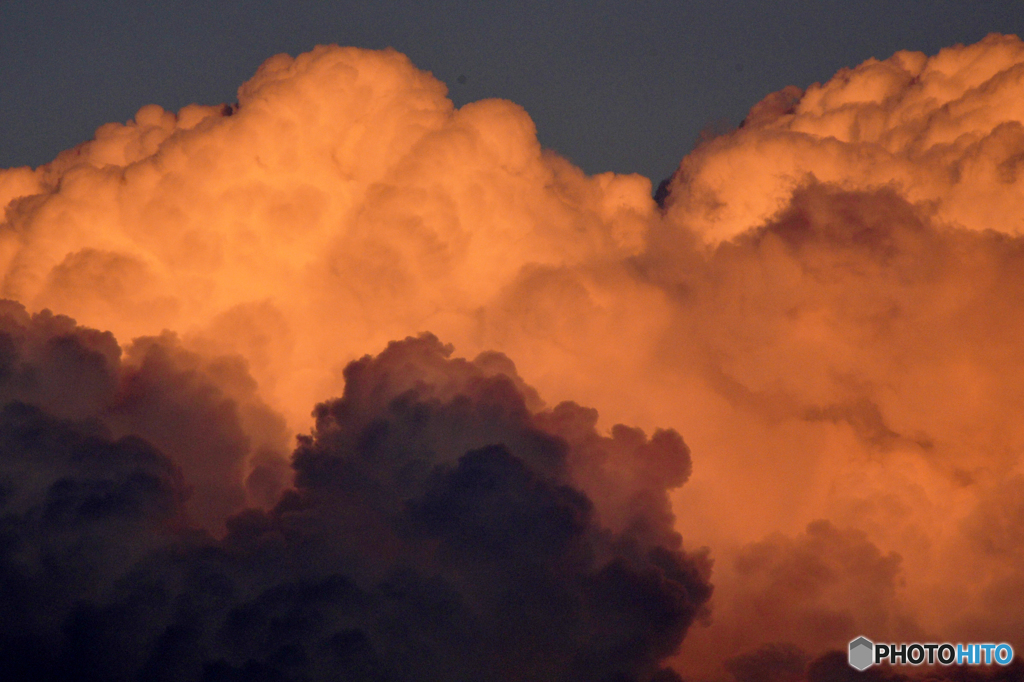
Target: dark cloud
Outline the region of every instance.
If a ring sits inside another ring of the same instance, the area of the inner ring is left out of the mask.
[[[617,426],[608,437],[597,435],[595,412],[567,402],[547,412],[504,355],[485,354],[473,362],[450,358],[452,350],[430,335],[408,339],[347,366],[345,395],[317,406],[313,433],[301,438],[293,459],[294,484],[270,510],[249,509],[228,518],[222,540],[194,528],[188,495],[214,495],[222,478],[240,482],[238,467],[249,450],[241,407],[227,396],[239,371],[186,353],[170,337],[137,341],[121,361],[112,337],[77,328],[69,319],[11,310],[5,319],[7,383],[37,404],[10,398],[0,415],[0,575],[6,595],[0,628],[0,672],[6,680],[677,680],[662,667],[710,598],[708,559],[683,553],[665,494],[689,476],[689,451],[676,433],[662,430],[649,439],[638,430]],[[614,496],[608,480],[624,467],[636,470]],[[74,400],[52,398],[60,381],[68,381]]]
[[[0,401],[29,403],[60,419],[97,421],[115,437],[132,434],[143,438],[166,454],[182,471],[191,492],[186,506],[193,519],[211,530],[219,529],[227,516],[245,506],[249,497],[256,503],[272,504],[288,478],[283,466],[288,444],[284,421],[256,397],[256,386],[240,360],[222,357],[209,359],[184,350],[174,335],[136,339],[123,354],[113,334],[79,327],[72,319],[46,311],[30,316],[20,304],[4,300],[0,305]],[[250,496],[245,487],[247,475],[252,483]]]
[[[196,517],[208,528],[219,529],[227,516],[243,508],[247,501],[246,481],[251,483],[250,492],[254,502],[271,505],[287,480],[283,471],[288,443],[284,420],[256,398],[256,384],[248,375],[245,365],[235,357],[207,359],[183,349],[172,334],[137,339],[127,348],[117,399],[107,411],[108,418],[122,430],[142,435],[172,458],[182,469],[193,491],[190,503]]]
[[[136,436],[115,440],[96,422],[78,424],[54,418],[36,407],[11,401],[0,412],[0,581],[4,598],[0,607],[0,671],[5,679],[50,679],[53,662],[70,651],[62,643],[61,630],[75,626],[71,618],[81,604],[101,600],[142,556],[168,541],[184,525],[184,502],[187,492],[180,472],[167,458]]]

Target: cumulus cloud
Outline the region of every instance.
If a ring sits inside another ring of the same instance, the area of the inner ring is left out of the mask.
[[[881,553],[902,556],[899,581],[871,580],[892,586],[892,594],[871,606],[851,593],[822,595],[823,606],[848,615],[841,628],[809,627],[791,640],[814,654],[865,632],[888,632],[901,640],[918,636],[1016,639],[1020,625],[993,604],[1012,602],[1020,591],[1005,576],[1019,565],[1011,556],[979,553],[976,528],[999,535],[1011,505],[986,503],[1019,471],[1021,435],[1015,417],[1023,398],[1018,389],[1022,363],[1013,339],[1020,333],[1021,318],[1011,302],[1019,286],[1020,238],[990,232],[941,227],[892,188],[855,192],[812,183],[795,191],[786,208],[766,223],[716,248],[699,273],[675,274],[655,263],[656,276],[675,286],[682,304],[675,335],[703,348],[702,363],[683,376],[698,377],[724,405],[711,407],[732,430],[715,433],[697,423],[681,427],[710,475],[695,477],[694,497],[683,490],[679,506],[683,533],[715,546],[723,568],[745,554],[747,544],[779,531],[792,538],[814,518],[829,518],[837,527],[861,529]],[[768,623],[754,624],[722,602],[714,630],[725,639],[734,626],[763,639],[799,615],[802,608],[795,598]],[[749,577],[723,570],[715,576],[720,595],[737,595],[737,605],[770,602],[777,586],[763,585],[764,597],[748,594]],[[891,614],[913,614],[880,622],[872,614],[885,603]],[[714,456],[703,462],[698,454],[717,445]],[[850,580],[856,573],[852,563],[844,570]]]
[[[883,61],[869,60],[803,92],[793,87],[774,94],[755,106],[739,131],[710,140],[683,161],[669,188],[668,212],[712,243],[726,240],[766,221],[787,203],[792,191],[809,177],[850,190],[868,190],[891,185],[914,204],[925,206],[938,223],[974,230],[991,230],[1020,235],[1022,207],[1018,168],[1024,143],[1024,112],[1018,95],[1024,75],[1024,48],[1017,37],[993,35],[974,45],[949,48],[930,58],[920,53],[900,52]]]
[[[715,600],[713,614],[719,626],[699,631],[685,643],[692,656],[708,658],[719,652],[741,652],[726,665],[739,682],[762,675],[772,679],[778,676],[801,679],[808,656],[803,651],[845,650],[853,632],[870,632],[876,641],[921,641],[923,634],[897,598],[904,577],[901,557],[893,552],[885,555],[860,531],[838,528],[827,521],[815,521],[796,537],[777,534],[742,547],[729,565],[717,564],[716,581],[734,586]],[[771,633],[772,639],[765,643],[765,633]]]
[[[1021,256],[1024,43],[1012,36],[991,36],[978,44],[872,60],[807,89],[787,88],[756,104],[741,127],[706,140],[685,159],[654,203],[647,178],[606,174],[590,177],[537,143],[528,114],[510,102],[490,100],[454,109],[441,84],[399,54],[332,47],[270,59],[239,91],[237,104],[168,111],[150,105],[41,168],[0,170],[0,291],[39,317],[22,352],[41,380],[10,384],[9,395],[64,420],[100,420],[112,440],[135,433],[170,457],[192,490],[187,515],[215,532],[243,504],[274,509],[248,517],[266,543],[285,542],[284,519],[304,519],[312,499],[339,497],[323,478],[380,491],[352,496],[353,518],[415,492],[417,504],[402,508],[404,533],[429,534],[450,569],[484,575],[478,556],[500,550],[490,533],[548,520],[561,530],[523,538],[544,560],[590,553],[646,575],[651,555],[589,539],[594,524],[643,548],[709,545],[718,564],[713,612],[673,664],[690,677],[735,675],[751,679],[751,659],[785,676],[865,628],[902,636],[1024,641],[1018,614],[1022,559],[1014,544],[1022,461]],[[308,432],[310,404],[343,393],[315,411],[315,432],[297,450],[296,493],[276,502],[290,475],[281,465],[291,436]],[[422,338],[348,366],[369,350],[427,330],[454,344],[474,362],[452,361]],[[46,307],[117,336],[80,331],[43,334]],[[372,447],[403,455],[370,475],[360,462]],[[474,485],[493,478],[505,481],[496,506],[476,496]],[[647,675],[677,636],[671,635],[634,667]],[[351,542],[375,543],[376,533],[351,527]],[[259,608],[268,613],[293,598],[284,591]],[[350,654],[365,662],[374,644],[359,640]],[[748,604],[761,604],[773,618],[750,618]],[[405,546],[381,530],[388,552]],[[239,653],[222,673],[238,675]],[[183,437],[204,423],[202,440]]]
[[[684,553],[667,504],[667,489],[683,484],[690,456],[679,435],[666,430],[652,436],[619,426],[610,438],[595,433],[593,411],[566,403],[549,412],[530,408],[538,400],[505,357],[490,353],[473,362],[457,359],[432,335],[391,343],[383,353],[348,365],[345,395],[317,406],[315,427],[294,452],[295,484],[269,510],[250,508],[228,518],[221,540],[193,528],[188,512],[189,483],[223,476],[161,451],[135,434],[115,439],[99,419],[60,419],[39,406],[13,400],[0,412],[0,511],[3,533],[0,573],[6,595],[0,638],[0,669],[11,679],[197,680],[272,679],[460,680],[478,679],[645,680],[673,678],[659,664],[674,651],[710,596],[706,556]],[[609,495],[606,464],[639,456],[667,474],[662,482],[647,476],[624,505],[621,494]],[[203,418],[178,421],[179,437],[202,441],[209,427]],[[152,383],[180,390],[181,376],[171,373]],[[60,320],[70,339],[92,334]],[[582,481],[603,483],[593,500]]]
[[[304,425],[310,403],[338,387],[322,375],[324,361],[338,366],[389,340],[428,328],[483,351],[478,329],[483,307],[517,276],[524,262],[555,267],[638,252],[652,210],[647,179],[607,174],[591,178],[538,146],[530,117],[510,101],[489,100],[454,109],[441,84],[397,53],[323,47],[293,59],[282,54],[267,61],[240,90],[237,108],[191,106],[174,115],[153,105],[141,108],[133,122],[101,126],[94,138],[33,172],[18,168],[2,174],[0,200],[6,207],[2,294],[36,308],[49,307],[127,339],[172,329],[220,351],[246,351],[264,390],[286,406],[294,429]]]
[[[111,437],[139,436],[169,456],[183,473],[190,489],[186,506],[194,521],[214,530],[248,502],[272,504],[287,481],[288,436],[283,419],[256,397],[256,386],[237,358],[202,358],[181,348],[173,334],[138,338],[123,351],[111,333],[80,327],[70,318],[45,311],[30,316],[20,304],[5,300],[0,305],[0,403],[33,405],[54,418],[93,424]],[[252,490],[247,494],[247,477],[253,480]]]

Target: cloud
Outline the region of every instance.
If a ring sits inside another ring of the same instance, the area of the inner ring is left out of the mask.
[[[1017,37],[992,35],[975,45],[946,48],[934,57],[903,51],[883,61],[872,59],[859,66],[843,70],[825,84],[814,84],[804,92],[792,87],[773,94],[754,107],[739,131],[711,139],[684,160],[669,186],[668,210],[672,220],[689,226],[710,243],[726,240],[766,221],[785,206],[791,193],[809,177],[850,190],[869,190],[891,185],[915,205],[926,206],[936,222],[972,230],[994,230],[1014,235],[1022,233],[1019,164],[1024,142],[1024,111],[1016,94],[1024,77],[1024,48]]]
[[[853,637],[849,633],[871,633],[876,641],[921,641],[924,634],[898,598],[905,576],[900,556],[894,553],[884,554],[860,530],[840,529],[821,519],[810,524],[795,538],[777,534],[741,547],[730,565],[717,564],[716,581],[733,587],[712,601],[714,627],[697,631],[685,644],[687,659],[713,658],[718,652],[738,652],[725,663],[738,682],[759,678],[801,679],[808,657],[804,650],[815,651],[843,650]],[[791,642],[801,643],[798,649]]]
[[[452,348],[427,335],[390,344],[384,352],[348,365],[344,396],[317,406],[315,430],[301,438],[293,459],[295,483],[269,510],[250,508],[226,519],[226,533],[220,540],[191,526],[189,493],[228,478],[216,462],[198,461],[211,428],[200,408],[226,418],[202,396],[214,390],[201,380],[215,368],[174,371],[161,365],[182,352],[160,339],[141,340],[131,347],[146,359],[128,378],[141,432],[166,441],[168,436],[147,419],[146,402],[155,401],[175,432],[167,455],[135,434],[115,439],[99,414],[76,420],[57,418],[38,405],[12,400],[0,413],[0,517],[4,518],[0,572],[5,590],[0,669],[8,675],[41,679],[527,679],[540,674],[552,680],[663,679],[660,663],[675,650],[711,594],[706,556],[684,554],[668,508],[667,491],[684,481],[690,455],[678,435],[665,430],[649,439],[640,431],[619,426],[610,438],[595,433],[593,411],[566,402],[552,411],[536,411],[537,395],[522,382],[510,361],[492,352],[473,362],[451,358]],[[621,495],[589,497],[587,482],[609,487],[607,465],[639,454],[651,457],[651,466],[678,472],[664,480],[647,476],[624,503]],[[28,316],[17,308],[27,336],[50,323],[63,328],[62,349],[75,348],[81,362],[80,338],[114,342],[111,336],[76,327],[67,319]],[[35,375],[48,376],[49,362],[71,365],[63,355],[38,360]],[[192,400],[192,412],[178,418],[179,393]],[[197,453],[176,450],[182,440],[196,444]]]
[[[70,661],[62,674],[54,664],[63,655],[59,630],[79,604],[102,600],[133,564],[161,545],[184,523],[187,489],[179,470],[164,456],[137,436],[115,440],[97,423],[78,424],[53,417],[37,407],[12,401],[0,413],[0,461],[2,536],[0,579],[5,594],[0,642],[0,669],[11,679],[69,679],[75,670]]]
[[[1022,42],[1013,36],[991,36],[978,44],[871,60],[805,90],[789,87],[757,103],[742,126],[705,141],[687,156],[655,204],[647,178],[606,174],[590,177],[538,143],[528,114],[510,102],[489,100],[454,109],[441,84],[396,52],[323,47],[298,57],[274,56],[239,91],[237,104],[168,111],[150,105],[41,168],[1,170],[0,292],[36,315],[22,349],[27,378],[2,389],[62,420],[99,420],[112,440],[135,433],[167,455],[193,491],[184,508],[191,519],[218,534],[229,516],[268,546],[290,547],[287,525],[330,508],[327,479],[353,486],[351,513],[379,524],[350,529],[353,543],[398,553],[406,539],[369,512],[395,508],[398,490],[418,497],[401,511],[404,533],[430,536],[450,568],[501,582],[502,571],[473,563],[502,549],[491,533],[542,524],[549,530],[523,539],[541,557],[620,557],[626,570],[646,577],[654,559],[592,538],[593,526],[648,549],[708,545],[717,561],[715,611],[673,663],[690,678],[727,675],[725,662],[785,641],[816,660],[857,626],[968,641],[989,635],[1019,643],[1020,554],[1012,549],[1022,462],[1021,262]],[[376,600],[375,586],[324,583],[318,574],[259,603],[268,627],[295,600]],[[277,502],[291,475],[282,465],[291,437],[309,432],[309,406],[337,394],[314,412],[316,432],[298,448],[296,493]],[[367,676],[382,674],[367,631],[338,639]],[[628,664],[648,676],[681,629],[648,632],[648,659]],[[428,330],[476,359],[449,360],[428,337],[391,346],[376,361],[361,354]],[[356,455],[374,447],[399,458],[366,472]],[[63,329],[45,307],[114,336]],[[239,674],[249,659],[233,653],[216,674]],[[759,551],[770,556],[759,570],[737,569]],[[490,478],[504,483],[485,499],[474,486]],[[743,604],[762,604],[774,620],[751,618]],[[232,517],[246,503],[272,511]],[[770,659],[787,675],[796,658]],[[818,592],[786,593],[803,579]],[[878,600],[872,607],[854,595],[858,589]]]
[[[226,517],[244,507],[250,497],[255,503],[272,504],[288,479],[284,461],[289,446],[284,421],[255,396],[256,386],[237,358],[202,358],[181,348],[174,335],[137,339],[123,352],[112,334],[77,326],[73,319],[46,311],[30,316],[19,304],[5,300],[0,311],[0,398],[3,404],[33,404],[55,418],[93,424],[109,437],[138,436],[161,449],[185,475],[190,493],[185,505],[194,520],[213,530],[221,526]],[[264,481],[246,494],[246,476]]]
[[[511,101],[489,100],[454,109],[441,84],[397,53],[323,47],[298,57],[274,56],[240,89],[236,108],[190,106],[175,114],[147,105],[127,124],[106,124],[92,139],[33,172],[17,168],[2,173],[0,200],[6,207],[2,294],[36,310],[47,306],[126,339],[174,330],[196,343],[225,352],[262,353],[250,367],[266,394],[285,407],[294,431],[304,427],[311,402],[340,387],[322,375],[323,360],[340,368],[370,348],[427,328],[484,351],[478,328],[482,308],[518,275],[525,262],[555,267],[638,252],[652,207],[647,179],[606,174],[592,178],[538,146],[530,117]]]

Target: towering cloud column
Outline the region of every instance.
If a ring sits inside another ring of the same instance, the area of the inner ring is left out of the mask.
[[[448,498],[495,474],[519,482],[507,495],[565,517],[565,543],[584,543],[597,564],[676,575],[647,554],[590,541],[595,526],[647,548],[708,545],[716,561],[711,617],[688,635],[677,665],[689,675],[742,675],[755,660],[789,671],[852,638],[1023,641],[1019,497],[1024,486],[1022,259],[1024,124],[1024,45],[1015,37],[992,36],[975,45],[869,61],[805,91],[790,87],[756,104],[742,127],[705,142],[683,159],[659,207],[645,177],[604,174],[590,177],[537,143],[529,116],[513,103],[489,100],[454,109],[441,84],[397,53],[323,47],[295,58],[274,56],[239,90],[238,103],[168,112],[152,105],[38,169],[0,170],[0,293],[35,313],[47,308],[116,335],[92,341],[96,369],[67,392],[10,393],[60,419],[101,419],[111,439],[135,433],[172,459],[193,491],[182,513],[218,534],[240,504],[263,506],[252,522],[282,535],[288,499],[302,506],[340,494],[318,476],[333,471],[335,437],[394,438],[341,406],[355,404],[353,380],[388,366],[388,376],[367,383],[434,396],[418,407],[424,418],[482,396],[442,378],[462,365],[422,360],[444,354],[424,339],[391,348],[381,358],[420,358],[345,366],[395,340],[430,331],[469,357],[494,349],[513,359],[523,379],[508,379],[526,407],[523,424],[571,444],[558,465],[523,458],[500,439],[473,440],[474,429],[439,431],[459,445],[433,464],[451,471],[421,480],[422,470],[376,472],[391,482],[419,481],[416,533],[428,533],[464,571],[478,571],[448,530],[476,516],[515,526],[523,519]],[[696,597],[653,641],[632,669],[650,675],[698,609]],[[310,433],[309,406],[342,393],[348,397],[317,410],[314,436],[302,442],[294,471],[286,466],[291,436]],[[484,354],[473,372],[512,377],[507,360]],[[689,473],[678,432],[693,450],[693,477],[668,499]],[[204,422],[208,438],[183,442],[179,436]],[[554,405],[573,399],[597,408],[543,407],[538,396]],[[459,530],[487,545],[490,530]],[[277,502],[295,472],[297,492]]]

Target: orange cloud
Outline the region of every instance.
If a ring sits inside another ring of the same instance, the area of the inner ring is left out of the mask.
[[[131,123],[103,125],[94,138],[37,169],[0,170],[2,294],[35,311],[47,307],[124,339],[173,331],[196,368],[214,357],[240,356],[258,384],[250,395],[285,416],[291,434],[307,431],[311,405],[344,389],[343,365],[398,338],[429,330],[468,356],[494,348],[508,355],[544,401],[575,400],[598,408],[602,430],[617,422],[676,429],[692,450],[693,478],[674,497],[676,525],[688,547],[708,545],[717,564],[712,622],[685,646],[677,664],[691,675],[725,675],[724,660],[778,642],[786,671],[802,659],[790,644],[814,656],[870,629],[892,636],[1024,638],[1024,623],[1010,605],[1020,598],[1021,555],[1012,549],[1016,483],[1023,472],[1024,355],[1020,354],[1024,194],[1019,168],[1024,157],[1024,43],[1013,36],[992,36],[975,45],[949,48],[932,57],[906,52],[840,72],[828,83],[774,93],[753,108],[743,127],[707,141],[682,160],[662,209],[652,201],[648,179],[607,173],[591,177],[538,144],[529,115],[510,101],[489,100],[454,109],[441,84],[397,53],[323,47],[298,57],[274,56],[240,89],[237,106],[187,107],[176,114],[144,106]],[[635,448],[623,430],[606,462],[622,483],[592,482],[619,516],[644,496],[646,476],[680,477],[657,463],[659,448]],[[854,598],[862,588],[879,599]],[[752,618],[751,603],[768,610]]]

